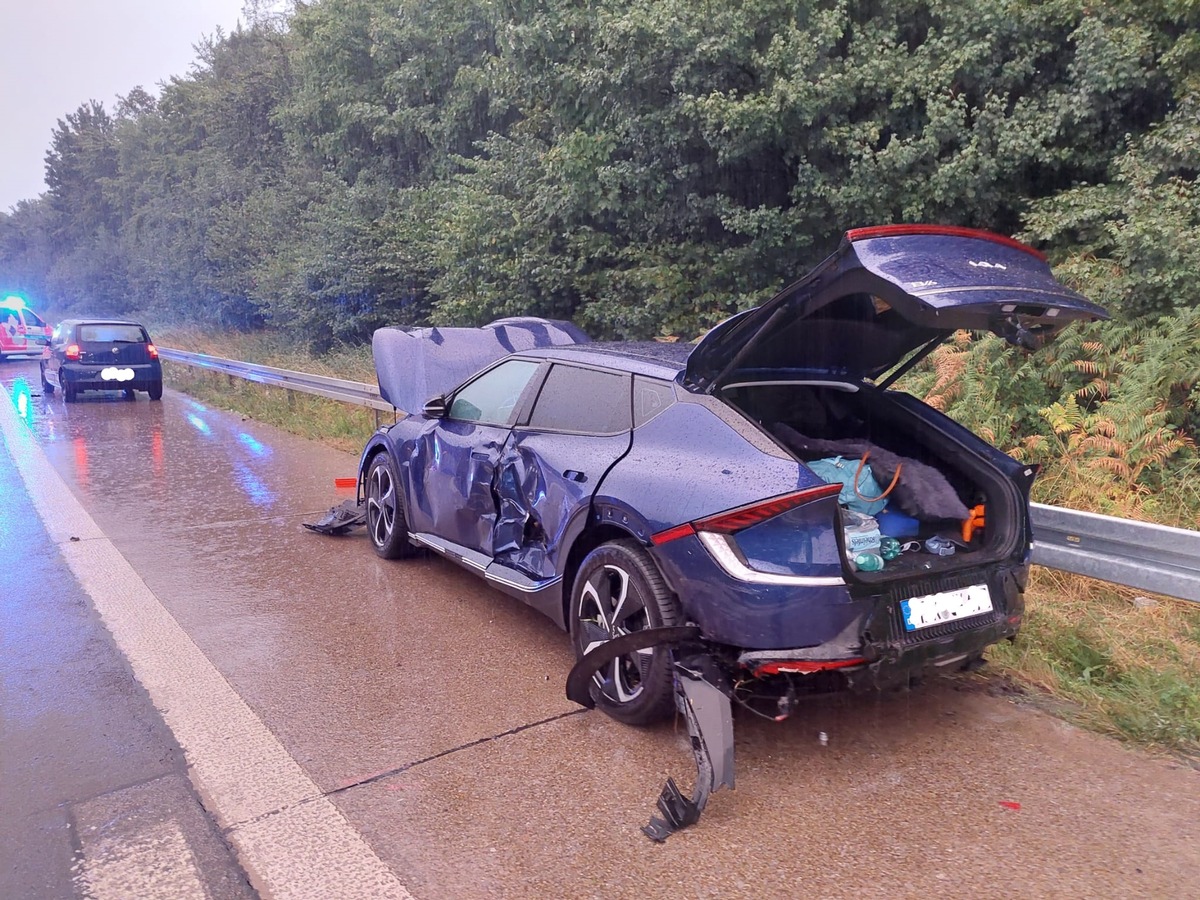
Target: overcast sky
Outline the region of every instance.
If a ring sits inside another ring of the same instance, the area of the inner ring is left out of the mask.
[[[0,0],[0,211],[8,211],[20,200],[34,198],[44,191],[44,158],[57,120],[92,98],[102,102],[112,112],[116,98],[139,84],[157,96],[157,85],[173,75],[186,75],[195,57],[194,44],[220,27],[232,31],[241,16],[243,0]]]

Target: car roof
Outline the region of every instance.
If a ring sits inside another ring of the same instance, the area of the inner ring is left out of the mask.
[[[647,341],[643,342],[597,342],[532,349],[516,354],[528,358],[546,358],[604,367],[654,377],[672,380],[686,367],[686,361],[694,345],[687,344]]]

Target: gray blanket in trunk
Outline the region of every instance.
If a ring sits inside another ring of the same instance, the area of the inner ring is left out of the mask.
[[[922,521],[943,520],[964,520],[969,517],[969,511],[945,476],[935,468],[914,459],[903,457],[865,440],[827,440],[806,436],[787,425],[781,423],[773,426],[774,433],[793,451],[806,460],[832,456],[861,459],[864,453],[870,453],[868,462],[879,484],[886,487],[900,467],[900,479],[888,497],[901,511]]]

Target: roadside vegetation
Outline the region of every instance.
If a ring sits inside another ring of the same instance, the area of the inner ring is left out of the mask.
[[[1113,312],[1113,321],[1074,328],[1037,354],[1016,354],[992,336],[959,334],[904,380],[906,386],[1014,456],[1044,465],[1035,499],[1110,514],[1200,528],[1200,5],[1192,0],[955,0],[751,0],[723,5],[681,0],[493,3],[489,0],[322,0],[282,4],[250,2],[244,28],[202,40],[194,67],[153,92],[134,86],[112,109],[91,101],[62,114],[46,152],[48,193],[0,215],[0,290],[24,294],[35,308],[145,316],[162,344],[370,381],[368,337],[379,324],[477,324],[513,313],[571,319],[597,338],[690,340],[726,316],[759,303],[832,251],[846,227],[932,221],[1011,233],[1046,252],[1060,277]],[[1015,681],[1057,697],[1091,726],[1177,749],[1196,746],[1200,612],[1176,602],[1136,608],[1125,591],[1040,573],[1022,641],[992,654]],[[171,369],[177,384],[218,403],[354,450],[374,424],[373,415]]]

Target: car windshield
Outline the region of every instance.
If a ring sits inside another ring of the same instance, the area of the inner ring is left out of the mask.
[[[139,343],[147,339],[142,328],[136,325],[116,324],[93,324],[79,326],[79,338],[80,342]]]

